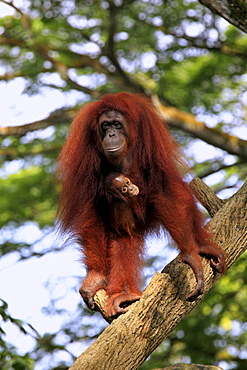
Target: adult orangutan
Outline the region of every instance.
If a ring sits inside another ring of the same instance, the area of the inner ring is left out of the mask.
[[[96,292],[103,288],[109,296],[106,306],[106,317],[115,317],[127,311],[126,306],[140,298],[140,271],[142,266],[144,237],[149,233],[157,232],[164,227],[171,235],[180,251],[180,260],[190,265],[195,275],[197,283],[195,288],[186,299],[193,301],[203,292],[204,286],[203,268],[199,254],[208,257],[213,268],[221,273],[225,271],[225,253],[214,244],[208,231],[203,226],[204,220],[198,209],[188,184],[184,182],[178,169],[179,155],[171,137],[151,102],[146,98],[138,94],[119,93],[105,95],[99,101],[87,104],[79,113],[72,124],[70,135],[61,152],[58,171],[62,186],[58,217],[62,231],[77,239],[82,247],[87,274],[79,291],[89,308],[95,309],[93,298]]]

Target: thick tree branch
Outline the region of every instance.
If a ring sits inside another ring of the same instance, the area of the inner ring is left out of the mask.
[[[225,201],[217,197],[215,193],[201,180],[199,178],[195,178],[191,183],[190,185],[200,203],[207,209],[211,217],[212,217],[222,208],[225,203]]]
[[[160,101],[157,96],[153,96],[152,98],[155,105],[156,105],[164,119],[169,125],[182,129],[192,135],[204,141],[209,144],[226,151],[230,154],[236,155],[242,158],[247,159],[247,141],[238,138],[229,134],[221,132],[211,128],[209,128],[202,122],[197,120],[194,115],[186,112],[181,111],[174,107],[167,107],[163,105]]]
[[[199,0],[202,4],[209,8],[212,12],[219,15],[240,29],[245,32],[247,32],[247,5],[246,1],[240,0]]]
[[[81,355],[71,367],[70,370],[92,369],[123,370],[136,370],[174,328],[199,302],[220,277],[220,274],[214,274],[207,260],[203,259],[205,282],[205,293],[193,303],[186,301],[186,295],[195,287],[195,278],[190,268],[184,264],[178,262],[177,258],[165,267],[162,273],[156,273],[149,285],[145,290],[140,301],[133,304],[129,311],[115,320],[85,352]],[[234,262],[247,248],[247,215],[246,210],[247,182],[239,191],[224,204],[218,201],[216,197],[211,194],[205,196],[204,201],[208,208],[214,209],[215,215],[209,224],[214,232],[216,242],[228,253],[227,263],[228,269]],[[199,191],[200,194],[207,192],[205,187],[203,192]],[[201,187],[197,184],[195,188]],[[103,300],[98,296],[99,301]],[[103,295],[102,290],[99,294]]]
[[[22,136],[26,134],[28,132],[36,131],[37,130],[44,129],[50,126],[55,125],[66,123],[66,124],[71,122],[74,118],[75,117],[78,110],[74,109],[69,109],[67,110],[60,110],[53,113],[48,117],[44,119],[31,123],[20,126],[18,126],[0,127],[0,137],[6,137],[12,135],[18,136]]]

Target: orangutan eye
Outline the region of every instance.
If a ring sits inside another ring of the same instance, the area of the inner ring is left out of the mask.
[[[113,125],[114,125],[114,128],[119,129],[123,128],[122,127],[121,123],[119,121],[115,121]]]
[[[103,131],[107,131],[107,130],[109,127],[109,123],[105,122],[104,121],[101,125],[101,127]]]

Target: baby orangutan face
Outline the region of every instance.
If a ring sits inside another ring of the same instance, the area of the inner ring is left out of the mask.
[[[139,188],[134,184],[130,181],[130,179],[121,174],[118,175],[113,182],[116,188],[124,195],[131,197],[135,196],[139,194]]]
[[[106,179],[106,186],[108,189],[115,190],[119,191],[121,194],[127,197],[131,197],[135,196],[139,194],[139,189],[136,185],[132,183],[130,179],[124,175],[123,174],[114,172],[109,174]]]

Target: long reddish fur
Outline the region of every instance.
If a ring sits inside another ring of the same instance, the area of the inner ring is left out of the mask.
[[[84,260],[88,271],[95,270],[107,277],[109,284],[107,288],[108,294],[113,294],[126,287],[133,292],[139,293],[140,271],[142,261],[144,236],[149,232],[159,231],[160,227],[165,227],[170,233],[183,255],[187,253],[193,256],[201,267],[199,253],[202,245],[214,246],[209,233],[203,226],[204,220],[197,207],[188,185],[184,182],[179,169],[180,156],[173,139],[150,101],[143,96],[124,93],[114,95],[108,94],[98,101],[90,103],[83,107],[73,122],[69,136],[60,154],[58,172],[63,185],[60,199],[59,216],[60,227],[62,231],[77,239],[83,248]],[[116,110],[122,113],[128,123],[128,127],[130,140],[128,149],[132,159],[132,166],[127,175],[140,188],[140,194],[131,201],[132,214],[127,206],[116,204],[107,197],[104,187],[104,179],[109,171],[102,148],[98,125],[99,118],[102,113],[109,110]],[[108,214],[99,209],[100,199],[105,199],[105,203],[110,209],[115,221],[113,226]],[[136,228],[130,227],[133,222],[132,212],[139,220]]]

